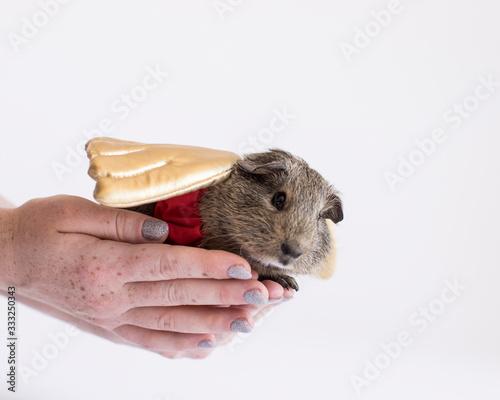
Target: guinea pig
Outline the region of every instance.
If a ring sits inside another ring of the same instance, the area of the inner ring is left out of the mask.
[[[283,150],[274,149],[266,152],[247,155],[235,163],[228,179],[206,189],[200,204],[200,218],[202,223],[203,237],[200,247],[208,249],[218,249],[241,255],[259,275],[260,280],[269,279],[277,282],[285,288],[299,289],[296,280],[290,275],[318,273],[332,253],[332,239],[325,219],[330,219],[336,224],[343,219],[342,204],[335,189],[316,171],[308,166],[306,162]]]
[[[343,219],[342,204],[335,189],[316,171],[308,166],[306,162],[283,150],[275,149],[262,153],[249,154],[234,163],[227,179],[212,186],[206,188],[197,205],[203,238],[199,244],[202,248],[228,251],[239,255],[246,259],[258,274],[260,280],[270,279],[279,283],[285,288],[299,289],[297,282],[291,275],[320,273],[333,251],[331,234],[324,219],[331,219],[335,224]],[[154,216],[156,203],[151,203],[127,209]]]

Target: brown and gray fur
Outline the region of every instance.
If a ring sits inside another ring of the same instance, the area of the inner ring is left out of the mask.
[[[327,218],[336,223],[343,219],[342,203],[334,189],[317,171],[310,168],[306,162],[282,150],[274,149],[266,152],[247,155],[234,165],[228,179],[208,188],[201,199],[200,214],[204,236],[200,248],[223,250],[243,256],[259,275],[259,280],[270,279],[276,281],[286,288],[299,289],[294,278],[289,275],[298,274],[315,274],[323,268],[333,249],[331,243],[332,238],[325,222]],[[130,209],[153,216],[155,203]],[[273,203],[275,196],[283,193],[286,197],[282,209],[277,209]]]
[[[298,291],[298,284],[289,274],[308,274],[319,272],[333,251],[331,244],[331,236],[324,219],[330,218],[335,224],[343,219],[342,205],[336,191],[319,173],[309,167],[307,163],[287,152],[275,149],[267,152],[247,155],[235,164],[229,178],[223,182],[208,188],[201,200],[200,213],[204,235],[201,247],[228,251],[240,255],[248,261],[261,280],[268,279],[274,280],[286,288],[291,287]],[[273,198],[283,197],[282,192],[286,197],[281,211],[273,203]]]

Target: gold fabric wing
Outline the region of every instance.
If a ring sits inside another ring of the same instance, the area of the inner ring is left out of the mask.
[[[227,178],[233,165],[240,158],[236,153],[191,146],[163,144],[146,144],[109,138],[96,138],[89,141],[86,146],[87,154],[90,160],[89,175],[97,182],[93,197],[100,203],[108,206],[125,208],[159,201],[211,186]]]

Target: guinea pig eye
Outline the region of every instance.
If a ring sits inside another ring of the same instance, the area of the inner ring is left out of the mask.
[[[281,211],[283,208],[285,203],[286,197],[286,193],[282,192],[276,192],[271,201],[271,204],[279,211]]]

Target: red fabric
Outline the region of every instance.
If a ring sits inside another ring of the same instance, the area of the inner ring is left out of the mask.
[[[199,202],[206,189],[202,189],[197,191],[189,193],[158,202],[156,205],[154,215],[157,218],[167,222],[169,227],[169,234],[165,243],[172,244],[192,246],[198,246],[203,236],[201,229],[201,222],[199,214]]]

